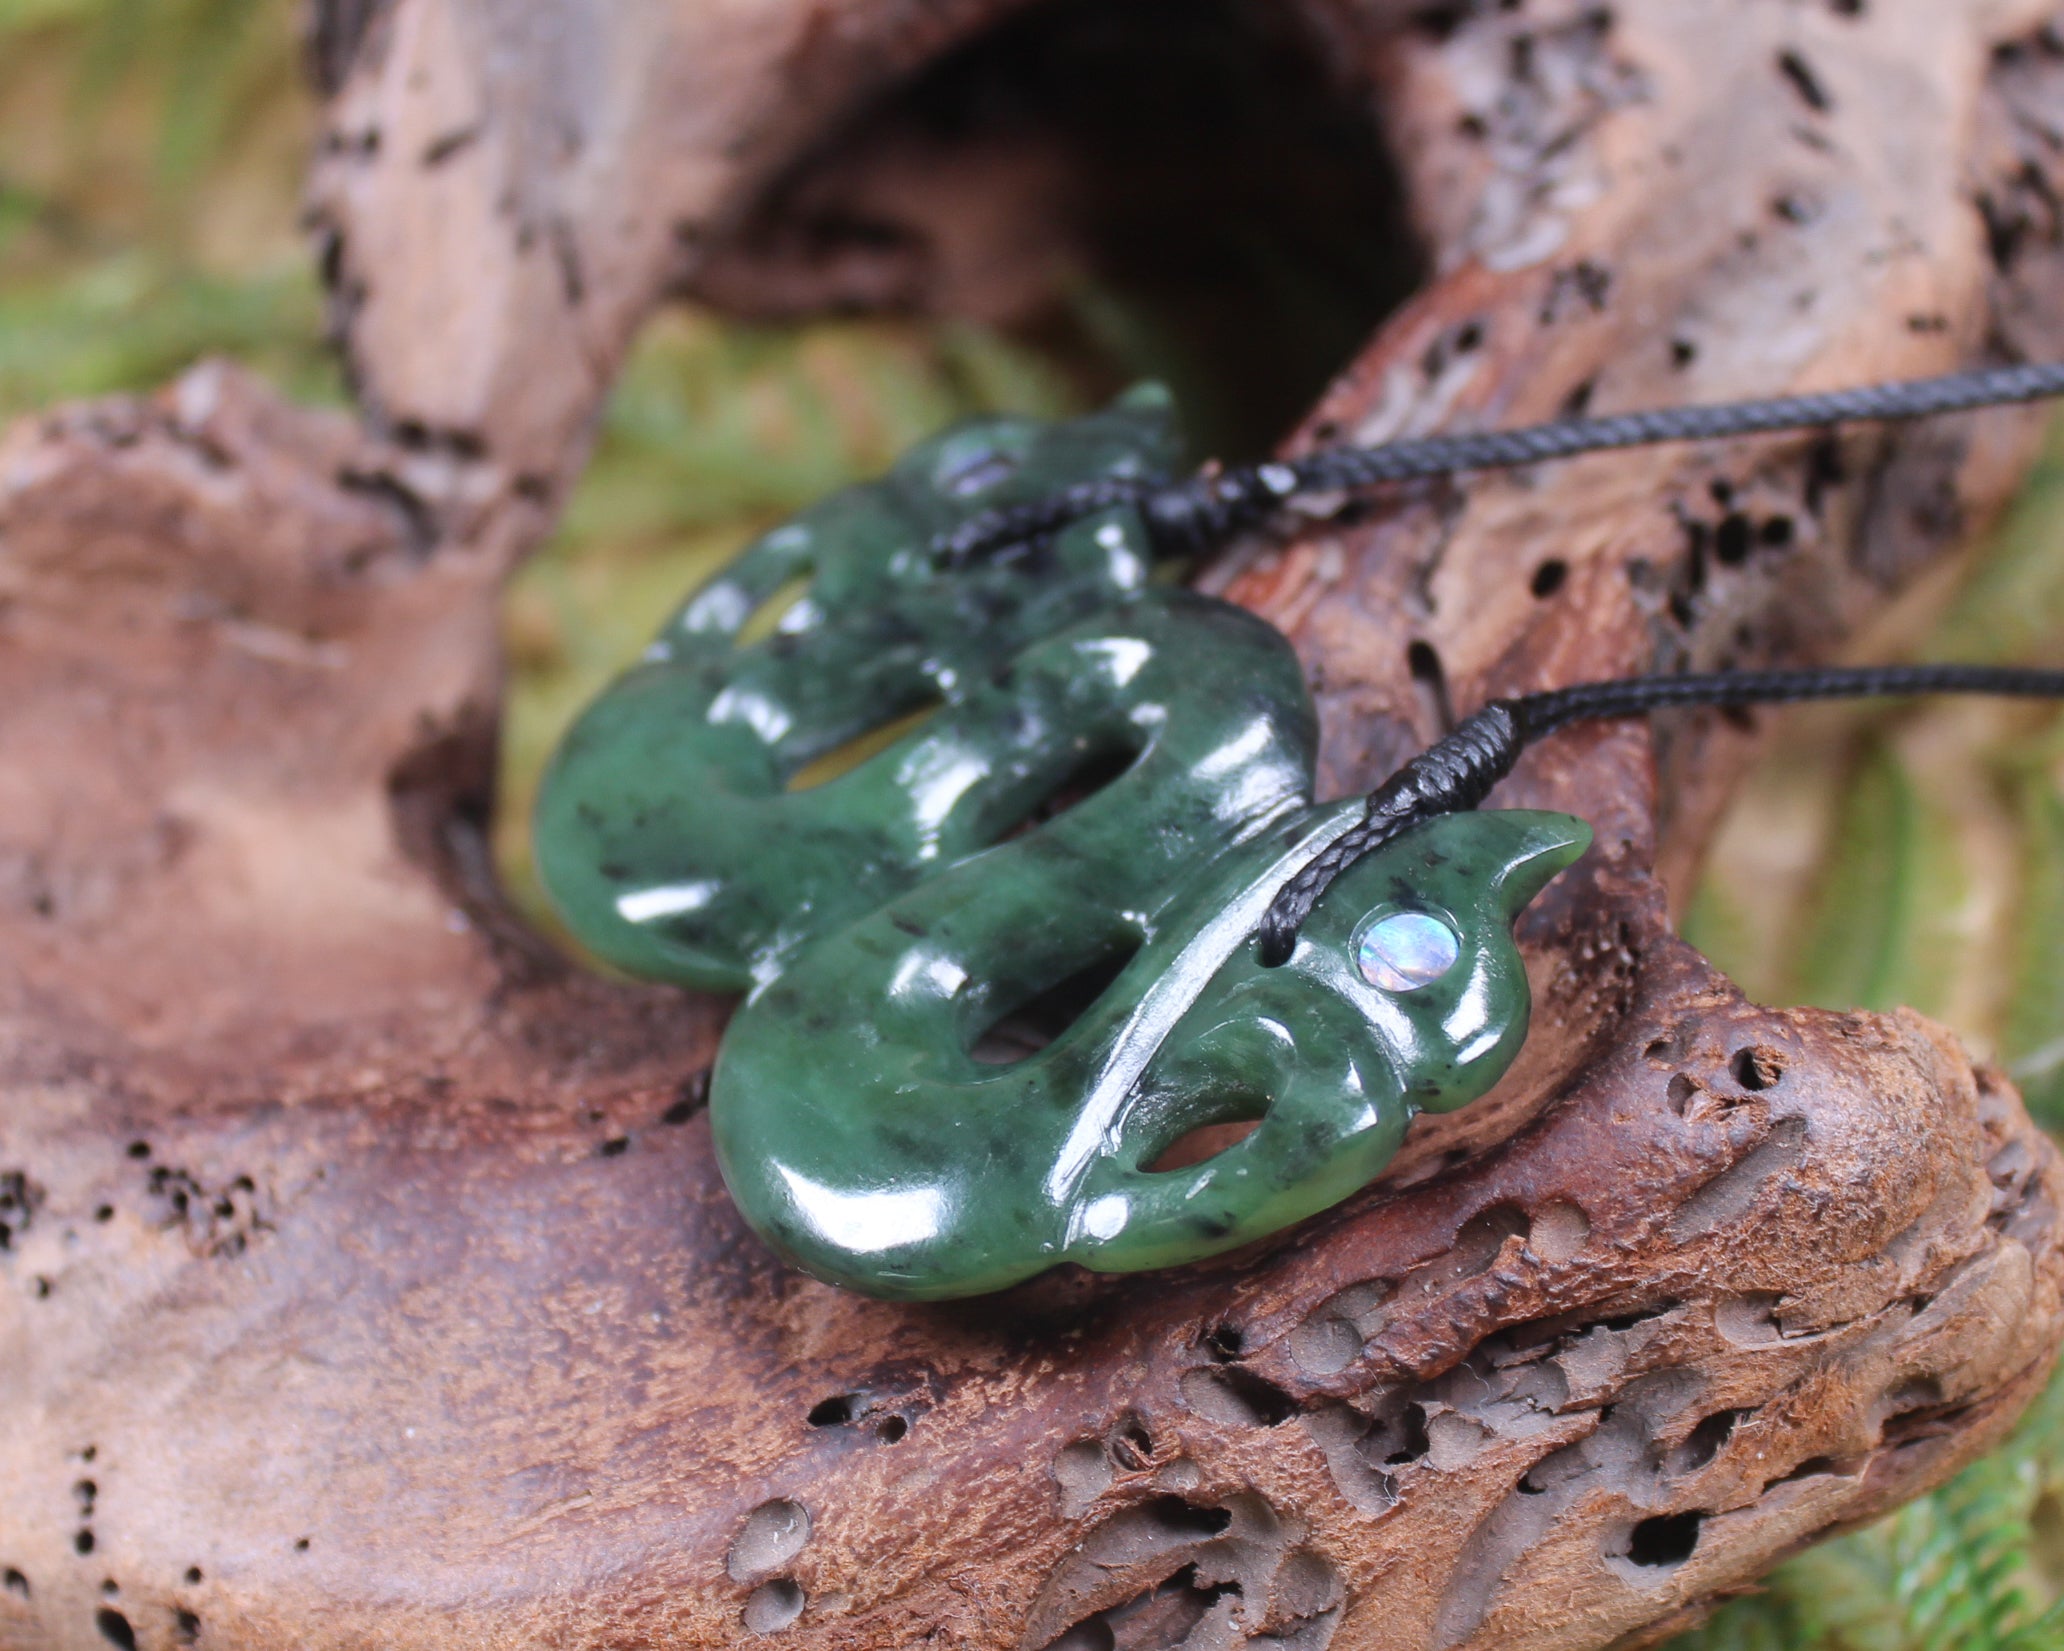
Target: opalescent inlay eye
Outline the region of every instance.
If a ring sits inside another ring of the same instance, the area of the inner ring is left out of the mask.
[[[1367,927],[1360,940],[1357,962],[1365,978],[1380,989],[1401,993],[1425,986],[1447,974],[1459,957],[1459,940],[1446,923],[1428,913],[1399,911]]]

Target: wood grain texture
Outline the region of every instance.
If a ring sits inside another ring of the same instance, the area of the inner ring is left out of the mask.
[[[1931,1485],[1996,1440],[2042,1379],[2064,1323],[2060,1162],[2002,1082],[1919,1018],[1759,1009],[1671,936],[1666,909],[1753,738],[1721,717],[1572,731],[1532,756],[1501,796],[1587,815],[1601,844],[1526,927],[1540,1009],[1525,1060],[1492,1102],[1422,1130],[1387,1183],[1275,1245],[1161,1278],[1048,1280],[987,1302],[909,1309],[849,1297],[781,1270],[737,1220],[715,1175],[699,1099],[725,1005],[576,975],[511,922],[485,874],[500,578],[552,510],[622,347],[666,288],[796,267],[756,210],[868,180],[871,152],[920,177],[907,130],[871,150],[869,103],[1006,6],[334,2],[318,28],[333,121],[314,192],[368,421],[290,410],[232,368],[202,367],[151,401],[101,403],[14,428],[0,446],[0,1643],[10,1647],[726,1646],[760,1633],[794,1647],[1587,1648],[1655,1639],[1805,1543]],[[2057,214],[2064,55],[2040,5],[1630,3],[1422,9],[1312,1],[1295,8],[1342,89],[1390,134],[1432,273],[1311,415],[1303,441],[1829,385],[2064,344]],[[1643,668],[1821,657],[1986,519],[2026,460],[2030,420],[2006,414],[1911,430],[1589,459],[1324,516],[1213,571],[1212,581],[1288,629],[1320,689],[1328,790],[1361,786],[1480,695]],[[842,253],[795,276],[816,303],[879,277]]]

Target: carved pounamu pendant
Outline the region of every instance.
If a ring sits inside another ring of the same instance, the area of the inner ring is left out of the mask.
[[[1177,456],[1166,396],[1146,388],[1094,416],[1063,423],[985,419],[922,444],[879,481],[844,491],[762,538],[675,614],[645,658],[590,707],[554,758],[539,802],[537,848],[545,884],[578,937],[633,974],[750,994],[726,1033],[709,1098],[720,1163],[741,1211],[772,1244],[817,1276],[880,1296],[937,1299],[999,1289],[1067,1260],[1105,1271],[1172,1266],[1253,1241],[1340,1201],[1382,1171],[1415,1112],[1463,1106],[1497,1081],[1524,1039],[1529,993],[1510,927],[1521,908],[1589,843],[1589,828],[1567,816],[1496,811],[1436,819],[1358,863],[1332,883],[1282,966],[1261,966],[1252,931],[1280,884],[1362,815],[1361,802],[1312,805],[1315,714],[1292,650],[1244,609],[1152,583],[1144,527],[1129,508],[1080,521],[1032,551],[952,570],[934,565],[933,538],[976,512],[1103,476],[1163,475]],[[794,788],[813,765],[882,727],[927,711],[921,722],[822,785]],[[1155,1168],[1172,1143],[1204,1125],[1249,1120],[1257,1127],[1200,1164]],[[739,640],[784,593],[795,597],[766,636]],[[1014,1017],[1053,1033],[1035,1050],[1010,1040]]]

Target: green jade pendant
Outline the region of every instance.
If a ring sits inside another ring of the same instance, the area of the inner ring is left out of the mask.
[[[741,1212],[776,1249],[818,1277],[880,1297],[936,1300],[998,1290],[1068,1260],[1106,1272],[1198,1261],[1273,1233],[1349,1197],[1386,1167],[1415,1113],[1460,1108],[1495,1083],[1524,1041],[1530,996],[1511,926],[1524,906],[1589,844],[1589,828],[1567,815],[1509,811],[1439,817],[1355,864],[1331,884],[1280,967],[1260,964],[1253,929],[1281,884],[1363,814],[1362,801],[1312,804],[1316,714],[1288,641],[1244,609],[1152,582],[1146,530],[1129,507],[1077,522],[1037,549],[953,569],[934,565],[930,542],[974,513],[1101,477],[1166,475],[1179,455],[1166,395],[1149,386],[1074,422],[984,419],[919,445],[879,481],[845,490],[763,537],[677,611],[646,655],[584,714],[555,756],[539,801],[536,843],[547,888],[581,942],[631,974],[748,995],[726,1033],[709,1094],[720,1165]],[[930,716],[825,784],[790,789],[811,763],[926,709]],[[1244,1139],[1185,1168],[1152,1168],[1174,1143],[1203,1125],[1260,1120]],[[1024,1012],[1064,1022],[1035,1052],[999,1051],[995,1030]],[[767,636],[741,644],[750,620],[801,587]]]

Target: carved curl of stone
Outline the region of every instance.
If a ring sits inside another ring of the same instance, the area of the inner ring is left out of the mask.
[[[895,86],[1016,8],[993,1],[619,6],[580,0],[330,0],[317,29],[330,112],[313,202],[368,423],[289,409],[233,369],[202,367],[154,400],[64,411],[0,440],[0,1644],[265,1646],[730,1645],[748,1629],[799,1646],[1586,1648],[1662,1635],[1802,1544],[1934,1483],[1995,1441],[2042,1379],[2064,1319],[2059,1161],[2001,1082],[1919,1018],[1758,1009],[1671,936],[1659,868],[1680,889],[1752,737],[1719,717],[1572,732],[1533,756],[1506,795],[1590,817],[1602,848],[1538,909],[1525,935],[1540,1000],[1526,1061],[1494,1102],[1422,1131],[1390,1181],[1276,1246],[1160,1279],[1055,1279],[991,1302],[912,1309],[854,1299],[783,1272],[740,1225],[715,1177],[698,1103],[723,1004],[577,976],[519,932],[482,874],[497,688],[496,587],[577,471],[582,436],[637,321],[673,287],[754,303],[1032,301],[990,278],[1034,222],[1068,256],[1095,257],[1064,150],[950,143]],[[1426,8],[1300,0],[1253,26],[1308,34],[1340,100],[1388,133],[1431,273],[1309,416],[1304,441],[1834,384],[2064,346],[2057,228],[2064,59],[2044,5],[1906,0],[1716,8],[1701,0]],[[1820,655],[1986,517],[2018,476],[2031,424],[2007,415],[1906,432],[1642,453],[1441,488],[1248,550],[1209,577],[1286,628],[1320,686],[1330,791],[1376,779],[1454,704],[1587,675]],[[841,202],[874,227],[825,239]]]

